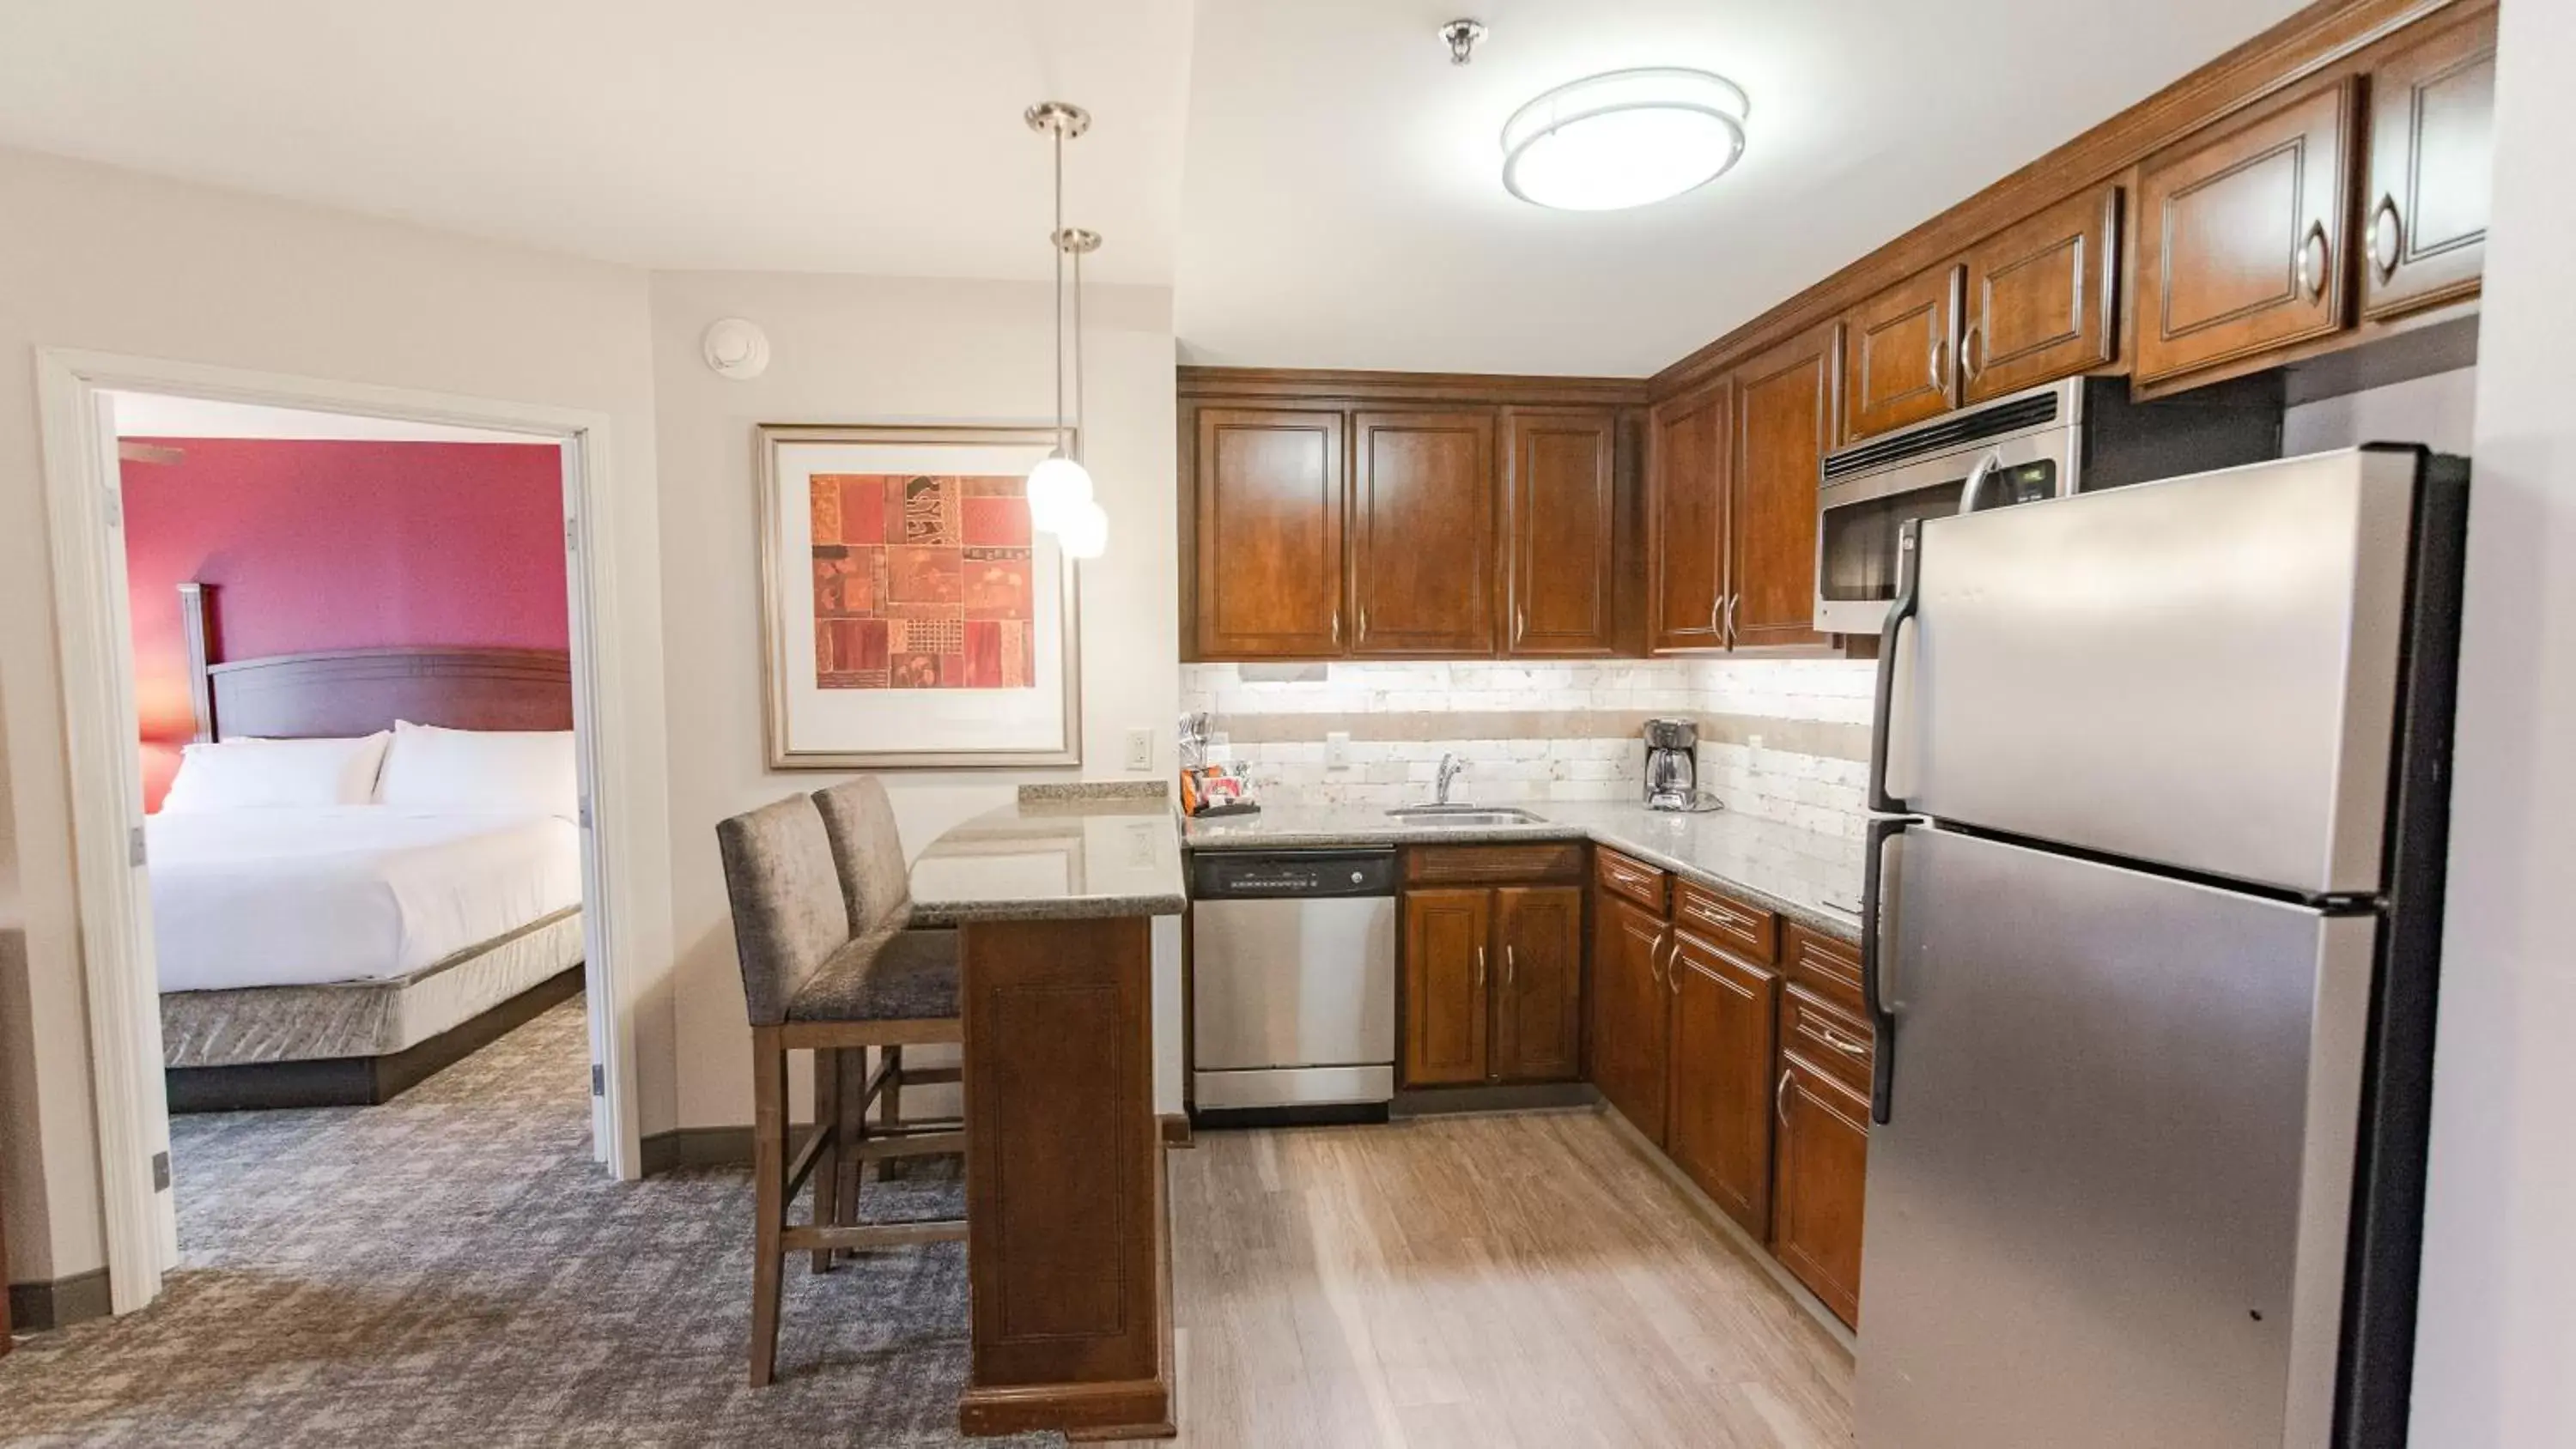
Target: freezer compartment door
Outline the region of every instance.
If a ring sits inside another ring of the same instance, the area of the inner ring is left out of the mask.
[[[2372,892],[2381,886],[2385,800],[2390,780],[2419,455],[2411,450],[2361,448],[1928,522],[1921,528],[1913,618],[1890,666],[1902,687],[1879,745],[1890,788],[1907,812],[2312,895]]]
[[[2361,1075],[2378,923],[1921,826],[1905,834],[1900,874],[1883,907],[1885,998],[1897,1026],[1888,1120],[1870,1134],[1858,1373],[1861,1444],[1869,1449],[2275,1449],[2326,1445],[2331,1432]]]

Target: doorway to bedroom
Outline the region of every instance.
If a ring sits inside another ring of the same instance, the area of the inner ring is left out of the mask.
[[[566,442],[518,432],[121,390],[111,393],[139,794],[148,975],[158,1011],[179,1266],[245,1266],[358,1199],[417,1195],[419,1172],[502,1181],[525,1165],[488,1149],[511,1119],[575,1124],[592,1115],[581,744],[574,694],[575,601]]]

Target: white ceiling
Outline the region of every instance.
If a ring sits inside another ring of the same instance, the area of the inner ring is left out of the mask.
[[[1069,153],[1072,220],[1106,232],[1095,277],[1171,284],[1185,360],[1255,364],[1617,374],[1650,373],[2281,17],[2299,0],[1946,0],[879,0],[449,0],[409,5],[323,0],[29,0],[0,6],[0,142],[645,266],[1027,278],[1046,274],[1047,147],[1018,114],[1044,96],[1087,104],[1099,122]],[[1638,64],[1701,65],[1740,81],[1753,97],[1746,160],[1712,187],[1658,207],[1613,214],[1548,213],[1502,191],[1495,137],[1509,111],[1540,90],[1587,73]],[[1461,11],[1493,28],[1473,66],[1453,69],[1433,31]]]
[[[1293,0],[1199,0],[1175,307],[1186,360],[1229,364],[1632,375],[1653,372],[2286,16],[2302,0],[2089,0]],[[1640,65],[1692,65],[1734,78],[1752,97],[1745,159],[1718,183],[1671,202],[1626,213],[1560,214],[1515,201],[1500,187],[1498,134],[1509,113],[1538,92],[1590,73]],[[1491,32],[1470,66],[1453,69],[1435,31],[1460,12],[1485,20]]]
[[[1020,121],[1028,104],[1061,97],[1093,109],[1095,128],[1067,151],[1072,222],[1105,232],[1096,274],[1108,280],[1169,280],[1189,54],[1189,0],[203,0],[30,0],[0,6],[0,142],[645,266],[1032,278],[1049,272],[1048,144]]]

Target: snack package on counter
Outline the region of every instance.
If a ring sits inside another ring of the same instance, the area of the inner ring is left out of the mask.
[[[1181,798],[1185,813],[1193,818],[1252,813],[1259,809],[1244,779],[1226,765],[1188,767],[1181,772]]]

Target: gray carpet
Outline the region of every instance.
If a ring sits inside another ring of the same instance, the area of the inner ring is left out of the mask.
[[[757,1392],[744,1385],[753,1216],[748,1170],[694,1170],[620,1186],[589,1160],[583,1004],[576,998],[385,1107],[182,1117],[173,1122],[183,1267],[149,1310],[28,1340],[0,1363],[0,1443],[39,1445],[281,1446],[948,1444],[1053,1444],[1058,1440],[966,1441],[955,1433],[955,1402],[967,1371],[966,1278],[962,1244],[893,1250],[816,1278],[794,1261],[787,1277],[779,1384]],[[894,1219],[953,1214],[963,1193],[953,1176],[870,1185],[868,1217]]]

